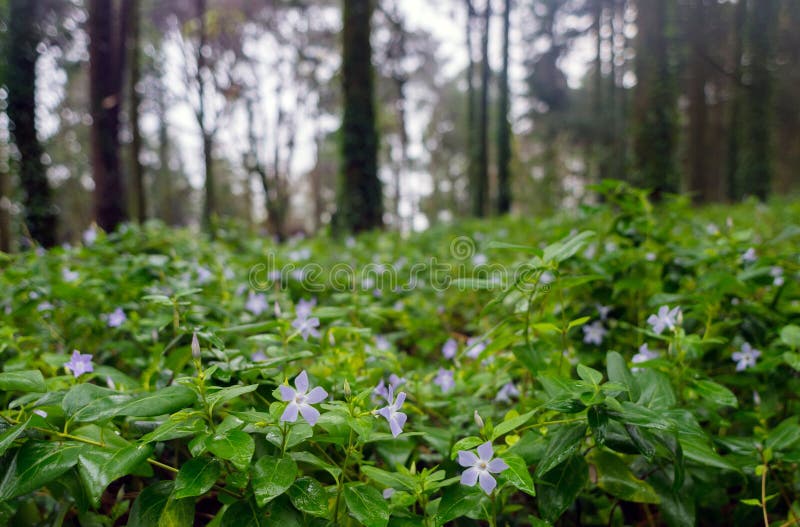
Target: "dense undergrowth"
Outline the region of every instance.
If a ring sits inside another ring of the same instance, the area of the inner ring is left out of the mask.
[[[3,257],[0,285],[0,525],[261,526],[616,525],[790,525],[800,517],[798,374],[800,369],[799,204],[746,205],[694,210],[681,201],[653,209],[640,193],[607,186],[603,203],[549,220],[503,219],[439,227],[406,238],[394,233],[371,234],[338,242],[322,238],[294,240],[283,247],[230,226],[213,243],[193,232],[152,225],[111,234],[87,232],[84,245]]]

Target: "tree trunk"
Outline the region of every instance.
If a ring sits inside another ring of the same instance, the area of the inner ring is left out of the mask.
[[[509,44],[510,22],[511,0],[505,0],[503,23],[502,67],[499,90],[498,128],[497,132],[498,144],[498,178],[497,213],[501,215],[511,211],[511,191],[510,174],[511,152],[511,128],[509,120],[509,85],[508,80],[509,58]]]
[[[707,133],[707,105],[705,93],[706,77],[706,51],[705,0],[693,0],[689,10],[689,17],[687,41],[689,42],[689,84],[688,89],[689,113],[688,146],[689,190],[692,194],[693,201],[697,204],[705,203],[711,200],[714,189],[706,163],[707,155],[706,137]]]
[[[214,237],[214,217],[217,211],[215,186],[213,166],[213,136],[206,123],[206,101],[205,78],[206,62],[204,52],[207,42],[206,19],[206,0],[196,0],[196,10],[198,18],[199,32],[198,37],[196,81],[198,86],[198,95],[199,103],[196,116],[201,133],[204,167],[205,191],[202,222],[204,227]]]
[[[10,253],[12,249],[10,208],[11,210],[11,196],[10,175],[7,169],[8,165],[8,144],[3,140],[0,144],[0,252]],[[1,84],[4,79],[0,79]]]
[[[478,109],[478,135],[476,176],[472,190],[472,215],[476,217],[484,217],[486,213],[486,205],[488,194],[488,101],[490,77],[490,71],[488,51],[489,32],[491,13],[491,2],[487,0],[483,15],[484,19],[484,24],[481,44],[482,52],[482,60],[480,105]]]
[[[98,225],[105,230],[110,232],[127,219],[127,210],[119,152],[119,116],[122,97],[122,72],[124,68],[124,33],[120,23],[124,23],[123,17],[118,18],[115,3],[108,0],[89,0],[90,69],[90,91],[92,122],[91,134],[92,158],[95,186],[95,214]]]
[[[337,208],[334,227],[340,232],[344,231],[357,232],[383,226],[383,209],[381,185],[377,171],[377,154],[378,142],[374,111],[372,53],[370,34],[372,8],[370,0],[344,0],[343,21],[343,49],[342,72],[344,110],[341,135],[341,163],[337,193]]]
[[[638,31],[636,57],[637,82],[635,95],[634,122],[634,145],[637,176],[636,182],[653,190],[653,198],[657,200],[665,193],[677,193],[680,189],[680,183],[675,164],[675,154],[677,139],[677,93],[674,69],[671,63],[671,55],[667,36],[671,26],[671,13],[675,2],[663,0],[637,0],[637,21]]]
[[[128,21],[127,50],[129,55],[130,66],[128,78],[129,120],[132,137],[130,147],[130,167],[136,203],[135,209],[137,221],[141,224],[147,220],[147,207],[146,192],[144,180],[144,170],[140,160],[142,145],[142,138],[139,119],[139,109],[141,102],[141,97],[137,87],[141,77],[140,71],[141,65],[140,42],[140,0],[125,0],[125,16]]]
[[[770,68],[773,58],[772,49],[777,11],[777,0],[760,0],[748,4],[747,25],[747,42],[750,59],[748,67],[749,81],[743,106],[743,141],[741,145],[737,180],[741,184],[744,195],[754,195],[763,201],[769,193],[773,169],[772,152],[772,101],[773,89]]]
[[[32,238],[46,248],[56,244],[56,217],[51,196],[51,191],[41,159],[43,152],[36,130],[36,103],[35,99],[37,48],[39,43],[38,24],[41,6],[39,0],[11,0],[10,5],[8,31],[6,38],[7,61],[6,80],[8,95],[7,115],[10,121],[13,139],[19,153],[18,173],[23,195],[26,227]]]
[[[468,57],[468,62],[466,75],[467,79],[467,128],[466,132],[467,144],[467,172],[470,194],[477,184],[477,178],[478,170],[476,140],[477,133],[476,120],[476,111],[477,106],[475,84],[475,64],[473,52],[472,31],[472,22],[475,15],[475,10],[471,0],[466,0],[467,13],[466,34],[466,42]]]

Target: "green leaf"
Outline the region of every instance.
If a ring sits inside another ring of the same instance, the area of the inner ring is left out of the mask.
[[[583,380],[596,386],[602,382],[603,376],[601,372],[590,367],[585,366],[582,364],[577,364],[577,370],[578,376]]]
[[[390,515],[388,504],[379,491],[373,487],[365,484],[355,483],[349,483],[345,485],[344,493],[345,501],[350,515],[360,522],[366,527],[386,527],[388,523]]]
[[[42,373],[38,370],[25,370],[23,371],[17,371],[0,373],[0,391],[27,392],[35,392],[39,393],[48,391]]]
[[[675,425],[672,421],[655,411],[639,405],[624,400],[620,405],[619,409],[608,409],[608,416],[625,424],[630,424],[646,428],[651,428],[661,430],[674,430]]]
[[[251,385],[226,387],[207,395],[206,399],[209,405],[212,409],[219,405],[245,394],[254,391],[259,387],[255,384]]]
[[[328,472],[334,479],[337,479],[341,473],[341,469],[324,461],[318,457],[308,452],[300,451],[298,452],[292,452],[289,454],[296,462],[305,463]]]
[[[230,506],[224,513],[219,523],[219,527],[266,527],[268,519],[264,517],[264,513],[249,501],[238,501]]]
[[[2,456],[5,452],[13,443],[25,430],[30,422],[30,418],[26,421],[7,428],[0,435],[0,456]]]
[[[571,257],[583,248],[595,234],[593,231],[584,231],[572,237],[567,237],[544,248],[542,259],[546,262],[554,261],[559,263]]]
[[[324,517],[328,517],[328,493],[322,485],[315,479],[308,477],[301,477],[295,481],[293,485],[288,489],[287,493],[293,505],[299,510],[313,516]]]
[[[795,350],[800,350],[800,326],[794,325],[787,325],[782,328],[780,332],[780,337],[782,342],[791,348]]]
[[[627,387],[631,401],[635,401],[639,399],[640,395],[640,391],[638,383],[636,379],[628,368],[624,358],[617,351],[611,351],[607,353],[607,371],[609,382],[619,383]]]
[[[139,494],[135,500],[131,508],[127,527],[150,527],[157,526],[162,513],[166,506],[173,488],[173,481],[159,481],[154,484],[146,486]]]
[[[181,438],[198,434],[206,429],[205,421],[198,417],[191,417],[187,419],[174,421],[170,419],[166,421],[151,432],[141,437],[139,441],[145,443],[164,441]]]
[[[706,466],[738,472],[741,470],[726,460],[715,451],[708,440],[693,434],[689,434],[679,433],[679,439],[683,452],[685,458]]]
[[[483,495],[473,489],[461,485],[457,485],[449,488],[444,491],[435,519],[436,526],[442,526],[455,519],[465,516],[469,513],[479,510],[480,505]]]
[[[278,457],[265,456],[258,460],[253,468],[253,475],[252,484],[256,500],[259,506],[262,507],[267,503],[285,492],[294,482],[298,471],[295,461],[290,457],[276,458]]]
[[[137,417],[152,417],[171,413],[192,406],[196,400],[196,395],[192,390],[183,386],[176,385],[167,387],[154,392],[145,394],[130,401],[122,405],[117,412],[117,415]]]
[[[538,496],[537,500],[541,514],[548,521],[555,522],[576,499],[589,480],[589,471],[587,463],[582,456],[575,455],[546,473],[538,485]]]
[[[5,501],[41,488],[56,479],[77,464],[79,454],[87,445],[75,442],[27,441],[16,453],[6,468],[5,473],[0,481],[0,502]]]
[[[584,316],[586,317],[581,317],[573,320],[568,323],[568,330],[582,325],[589,321],[592,317]]]
[[[183,463],[176,477],[173,498],[178,499],[203,495],[211,489],[218,479],[222,471],[221,465],[217,460],[210,458],[195,458]]]
[[[532,496],[536,496],[536,494],[531,476],[527,465],[521,457],[511,454],[504,454],[501,458],[505,461],[509,468],[500,474],[505,480],[518,489]]]
[[[738,401],[735,395],[726,387],[712,381],[706,380],[695,380],[693,383],[696,390],[703,398],[716,404],[724,406],[738,407]]]
[[[614,454],[601,449],[594,449],[588,459],[595,467],[598,479],[597,486],[612,495],[622,500],[637,503],[647,503],[658,504],[660,500],[658,495],[649,483],[639,479],[634,475],[623,460]]]
[[[539,478],[573,455],[585,438],[587,427],[585,423],[575,423],[561,427],[553,433],[542,461],[536,468],[536,476]]]
[[[798,426],[796,417],[790,417],[782,422],[770,432],[765,442],[765,447],[774,451],[781,451],[791,448],[800,441],[800,426]]]
[[[152,452],[152,448],[148,446],[131,445],[115,450],[105,448],[87,446],[79,456],[78,465],[78,471],[81,482],[85,490],[95,507],[99,506],[101,496],[110,483],[129,474],[145,461]]]
[[[184,527],[194,525],[195,507],[195,502],[194,498],[178,499],[169,498],[159,518],[157,527]]]
[[[64,396],[61,405],[66,415],[70,416],[76,422],[94,422],[107,420],[113,418],[118,411],[120,406],[129,400],[130,396],[105,388],[87,383],[73,386]]]
[[[241,430],[230,430],[212,435],[206,442],[206,448],[212,453],[221,459],[230,460],[235,467],[241,470],[245,470],[249,465],[255,449],[255,444],[252,436]]]
[[[451,459],[455,459],[458,455],[458,452],[464,450],[471,450],[484,443],[485,441],[479,437],[475,436],[469,436],[456,442],[453,446],[451,450]]]
[[[379,483],[385,487],[390,487],[399,490],[405,489],[413,492],[417,486],[415,479],[408,475],[395,472],[395,473],[382,470],[371,466],[365,465],[361,467],[361,472],[371,479]]]
[[[512,431],[528,422],[538,410],[531,410],[531,411],[507,419],[495,426],[492,435],[492,441],[505,434]]]

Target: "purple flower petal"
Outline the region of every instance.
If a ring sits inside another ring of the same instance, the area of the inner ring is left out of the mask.
[[[489,472],[494,473],[499,473],[509,468],[509,467],[504,460],[500,458],[497,458],[488,463],[488,468]]]
[[[314,426],[320,416],[319,411],[307,404],[299,405],[299,410],[302,415],[309,425]]]
[[[463,467],[473,467],[479,460],[477,456],[473,452],[469,451],[462,451],[464,450],[458,452],[458,463]]]
[[[279,388],[281,395],[281,399],[288,402],[294,400],[296,393],[295,389],[291,388],[290,386],[284,385],[280,385]]]
[[[378,414],[385,418],[385,419],[390,420],[391,418],[391,409],[388,407],[383,407],[378,410]]]
[[[398,436],[402,433],[402,425],[399,423],[397,418],[399,414],[389,419],[389,424],[392,435],[396,438]]]
[[[395,409],[399,409],[403,404],[406,398],[406,393],[404,392],[400,392],[397,396],[395,400],[393,405]]]
[[[315,387],[309,393],[306,397],[305,402],[309,404],[315,404],[321,402],[327,398],[328,394],[323,388],[319,387]]]
[[[295,385],[299,393],[305,394],[308,389],[308,378],[307,374],[304,369],[295,379]]]
[[[497,484],[495,478],[487,472],[481,472],[479,476],[480,485],[484,492],[488,495],[495,489]]]
[[[475,468],[469,468],[463,472],[461,479],[461,483],[467,486],[473,486],[476,484],[480,471]]]
[[[492,459],[493,453],[493,449],[491,441],[488,441],[477,448],[478,455],[482,461],[488,461]]]
[[[286,422],[296,422],[298,415],[298,406],[296,402],[293,401],[288,404],[281,417],[279,421]]]

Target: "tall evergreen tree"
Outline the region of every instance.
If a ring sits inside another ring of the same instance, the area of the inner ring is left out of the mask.
[[[689,53],[688,108],[689,120],[687,144],[688,168],[688,188],[695,203],[704,203],[715,197],[715,182],[713,181],[706,165],[707,157],[707,121],[706,82],[707,78],[706,67],[707,52],[706,37],[706,9],[705,0],[692,0],[688,11],[687,40]]]
[[[677,103],[678,94],[675,71],[672,61],[672,50],[669,43],[675,0],[637,0],[637,23],[638,31],[635,68],[637,80],[633,113],[634,128],[635,182],[653,190],[656,200],[665,192],[675,193],[681,189],[676,163],[677,127],[678,120]]]
[[[383,226],[383,208],[381,184],[377,172],[377,151],[378,143],[373,96],[373,84],[372,50],[370,40],[372,8],[372,0],[344,0],[342,78],[344,112],[341,130],[341,162],[337,192],[337,208],[334,227],[340,232],[345,231],[357,232]]]
[[[40,0],[11,0],[10,4],[6,51],[7,60],[6,73],[6,86],[8,90],[8,100],[7,113],[10,121],[13,139],[19,153],[18,172],[25,211],[25,222],[28,231],[34,240],[46,247],[56,244],[56,215],[52,202],[51,191],[42,161],[43,150],[37,135],[36,122],[36,65],[39,55],[37,48],[40,42],[39,24],[42,7]]]
[[[144,180],[144,168],[140,160],[142,145],[142,135],[139,120],[141,99],[138,86],[141,76],[140,22],[141,22],[140,0],[124,0],[124,16],[128,21],[128,34],[126,38],[126,44],[129,62],[128,85],[129,124],[131,133],[130,154],[130,168],[134,194],[136,219],[140,223],[145,223],[147,216],[147,204]]]
[[[511,0],[505,0],[503,19],[503,35],[502,56],[503,60],[499,88],[497,143],[498,153],[498,177],[497,214],[507,214],[511,208],[511,189],[510,174],[511,152],[511,127],[509,121],[509,84],[508,80],[509,58],[509,44],[510,22]]]
[[[120,161],[119,134],[119,118],[122,99],[122,81],[124,68],[125,46],[124,16],[120,16],[118,5],[110,0],[89,0],[90,71],[90,93],[92,121],[91,138],[94,179],[95,214],[98,225],[105,230],[112,231],[127,218],[127,207],[123,173]]]

